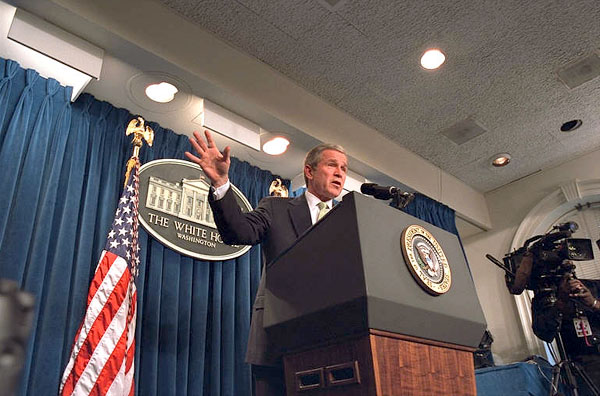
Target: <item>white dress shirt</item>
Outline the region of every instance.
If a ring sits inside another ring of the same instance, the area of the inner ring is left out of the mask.
[[[313,194],[306,189],[305,194],[306,199],[309,208],[311,217],[311,221],[313,225],[317,222],[318,214],[320,210],[318,204],[322,201]],[[213,188],[213,196],[216,201],[224,197],[228,190],[230,186],[230,182],[228,181],[221,186],[217,188]],[[330,211],[332,207],[333,200],[329,200],[325,202]]]
[[[228,179],[227,182],[221,186],[217,188],[211,186],[211,188],[213,192],[213,197],[215,200],[219,200],[223,198],[229,189],[231,183]]]
[[[306,190],[305,195],[309,208],[311,216],[311,220],[313,225],[317,222],[318,214],[320,210],[318,206],[319,203],[322,202],[318,197]],[[328,209],[331,210],[332,206],[332,200],[327,200],[329,201],[325,201]]]

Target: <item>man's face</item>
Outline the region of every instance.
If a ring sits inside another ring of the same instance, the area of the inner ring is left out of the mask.
[[[336,197],[341,193],[345,182],[347,170],[347,159],[344,153],[329,149],[322,152],[321,159],[315,168],[306,165],[304,170],[308,183],[307,189],[313,194],[323,201],[327,201]]]

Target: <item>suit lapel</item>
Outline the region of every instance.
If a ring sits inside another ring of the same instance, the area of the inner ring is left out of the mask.
[[[300,235],[312,225],[312,222],[307,202],[304,193],[302,195],[291,200],[289,202],[288,212],[294,229],[296,233],[296,237],[300,236]]]

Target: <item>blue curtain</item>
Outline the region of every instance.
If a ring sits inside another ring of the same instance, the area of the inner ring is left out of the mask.
[[[403,210],[407,213],[422,220],[434,225],[454,234],[458,237],[458,231],[456,227],[455,216],[455,211],[447,206],[420,193],[415,193],[415,197]]]
[[[456,226],[455,217],[455,211],[447,206],[420,193],[415,193],[415,197],[403,211],[411,215],[454,234],[460,239]],[[302,187],[292,192],[291,196],[295,197],[300,195],[306,191],[306,187]]]
[[[472,280],[472,275],[460,236],[457,229],[455,211],[449,207],[431,198],[419,193],[415,193],[415,198],[402,210],[407,213],[447,231],[457,236],[464,257],[467,264],[467,268]]]
[[[129,139],[123,134],[132,114],[84,94],[74,103],[70,104],[71,88],[61,87],[55,80],[42,78],[34,70],[22,70],[16,62],[0,59],[0,187],[0,277],[16,280],[22,288],[36,296],[35,317],[22,376],[20,395],[47,395],[56,393],[69,355],[73,339],[84,313],[88,287],[106,238],[123,184],[125,164],[131,151]],[[141,265],[138,280],[138,319],[136,339],[136,392],[140,395],[251,395],[250,371],[244,360],[252,303],[260,277],[261,263],[260,247],[254,247],[241,258],[220,262],[205,262],[186,257],[166,248],[140,229]],[[254,206],[265,196],[274,175],[232,158],[231,179]],[[183,152],[190,149],[188,139],[150,122],[155,132],[155,145],[141,150],[142,163],[161,158],[184,158]]]

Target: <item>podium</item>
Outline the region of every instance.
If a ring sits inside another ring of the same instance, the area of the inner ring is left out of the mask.
[[[450,233],[373,199],[356,193],[348,193],[342,201],[267,267],[264,324],[266,331],[284,355],[287,395],[342,395],[347,396],[476,395],[476,389],[472,353],[478,345],[486,327],[485,321],[458,238]],[[433,236],[443,251],[451,274],[451,283],[448,292],[436,295],[420,285],[406,263],[402,248],[403,232],[411,225],[421,226]]]

